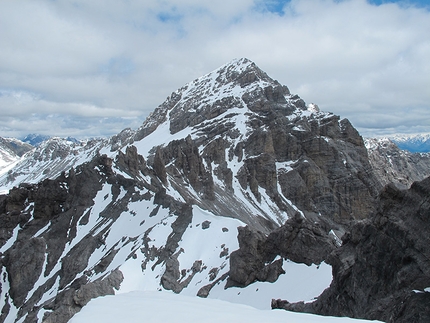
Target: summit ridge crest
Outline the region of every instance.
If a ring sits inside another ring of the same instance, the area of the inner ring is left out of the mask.
[[[297,95],[292,96],[288,88],[270,77],[253,62],[246,58],[239,58],[221,66],[213,71],[190,82],[174,92],[146,119],[139,131],[136,139],[140,140],[153,131],[163,122],[170,121],[170,132],[175,133],[185,128],[214,118],[230,109],[243,108],[253,111],[272,108],[276,105],[281,105],[289,111],[299,108],[305,110],[305,104]]]

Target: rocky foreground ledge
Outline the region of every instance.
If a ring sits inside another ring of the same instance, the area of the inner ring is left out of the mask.
[[[356,223],[343,238],[342,247],[335,249],[326,260],[333,266],[333,282],[314,303],[290,303],[285,300],[272,300],[272,308],[326,315],[345,316],[390,322],[430,322],[430,177],[420,182],[415,182],[409,190],[399,190],[393,185],[387,185],[380,195],[378,210],[372,218]]]

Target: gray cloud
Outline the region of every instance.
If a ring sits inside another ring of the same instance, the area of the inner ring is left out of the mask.
[[[317,103],[321,109],[345,116],[365,135],[386,134],[396,132],[430,132],[430,35],[430,12],[426,9],[394,4],[372,5],[363,0],[338,1],[326,0],[259,1],[243,0],[233,2],[188,0],[178,3],[174,1],[61,1],[38,0],[29,2],[4,1],[0,14],[0,109],[0,136],[22,136],[30,132],[82,137],[114,134],[126,127],[137,128],[147,115],[177,88],[237,57],[248,57],[274,78],[286,85],[306,101]]]

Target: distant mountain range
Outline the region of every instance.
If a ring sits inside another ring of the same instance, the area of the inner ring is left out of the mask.
[[[39,146],[39,145],[44,142],[55,136],[44,135],[36,134],[29,134],[23,139],[22,140],[22,141],[31,145],[35,147]],[[67,138],[63,138],[67,141],[75,143],[78,143],[79,141],[78,139],[68,136]]]
[[[421,153],[430,152],[430,133],[425,134],[402,135],[395,135],[387,137],[392,140],[400,149],[406,150],[412,152],[416,152]]]
[[[24,142],[29,144],[33,146],[37,146],[43,142],[44,141],[48,140],[51,136],[36,134],[30,134],[21,140]]]

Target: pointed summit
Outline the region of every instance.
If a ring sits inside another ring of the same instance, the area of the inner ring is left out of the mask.
[[[239,59],[235,59],[212,72],[202,78],[208,77],[208,76],[212,77],[217,75],[216,79],[215,79],[217,83],[227,84],[228,83],[234,83],[238,84],[242,88],[247,86],[255,82],[278,83],[272,79],[253,62],[246,58],[241,58]]]
[[[272,79],[253,62],[246,58],[241,58],[239,59],[235,59],[213,71],[189,83],[180,90],[189,90],[186,94],[191,95],[198,90],[200,91],[204,89],[206,94],[212,94],[216,96],[230,94],[236,95],[240,92],[244,92],[245,87],[247,91],[253,90],[260,87],[273,86],[280,86],[279,82]]]
[[[171,94],[164,103],[157,108],[146,120],[139,131],[136,140],[140,140],[154,130],[162,123],[170,119],[170,132],[175,133],[185,128],[216,117],[230,109],[237,108],[246,108],[253,111],[275,105],[281,105],[291,111],[297,108],[304,109],[304,102],[297,96],[292,97],[287,87],[272,79],[253,62],[246,58],[236,59],[201,77],[194,80]]]

